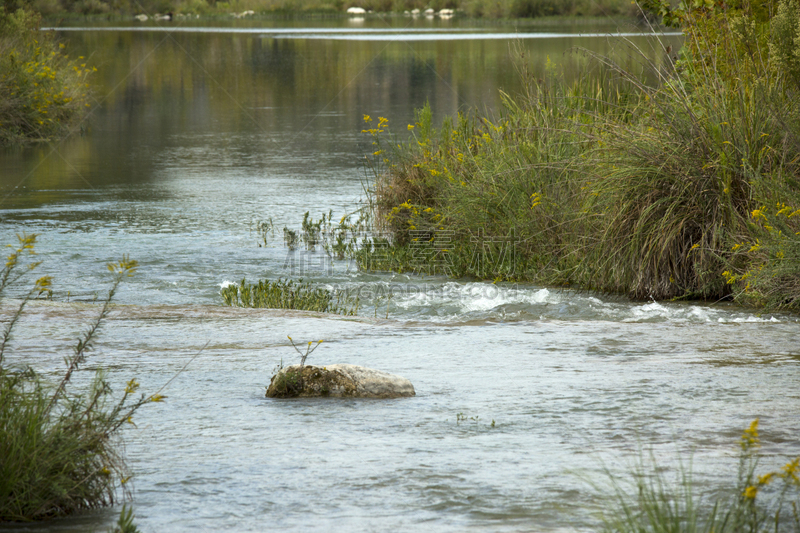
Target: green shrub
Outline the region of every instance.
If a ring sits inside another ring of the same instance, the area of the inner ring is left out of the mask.
[[[86,109],[89,105],[87,76],[96,69],[87,66],[83,57],[71,61],[63,52],[64,45],[57,43],[53,34],[39,31],[40,16],[32,11],[20,9],[13,13],[0,10],[0,144],[6,144],[55,139],[69,132],[83,117]]]

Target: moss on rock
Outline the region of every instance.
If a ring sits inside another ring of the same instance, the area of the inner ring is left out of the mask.
[[[409,380],[392,374],[356,365],[336,364],[325,367],[295,365],[283,368],[272,377],[266,396],[272,398],[320,397],[387,398],[414,396],[416,392]]]

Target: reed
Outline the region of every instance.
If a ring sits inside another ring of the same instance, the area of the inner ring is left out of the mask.
[[[377,174],[374,185],[376,226],[390,239],[373,243],[373,249],[364,249],[359,256],[361,266],[385,267],[422,272],[448,271],[452,276],[502,280],[534,280],[555,284],[571,283],[586,244],[584,236],[591,221],[583,206],[586,195],[585,158],[594,146],[600,125],[594,118],[602,114],[623,120],[637,94],[610,76],[584,78],[567,85],[555,74],[556,66],[550,63],[541,79],[523,70],[521,74],[529,81],[526,93],[515,97],[503,94],[503,111],[493,118],[464,114],[445,120],[440,129],[433,126],[429,106],[418,111],[415,122],[407,126],[414,139],[400,149],[385,152],[384,172]],[[382,138],[379,126],[364,130],[373,135],[382,148],[391,144]]]
[[[780,72],[781,68],[766,55],[772,41],[757,36],[770,33],[771,22],[778,23],[777,11],[760,19],[746,2],[743,10],[715,13],[685,12],[681,15],[688,39],[677,66],[679,75],[663,79],[657,90],[648,91],[648,102],[633,126],[612,126],[602,140],[606,162],[592,175],[593,212],[604,220],[595,258],[604,262],[602,285],[609,290],[624,290],[639,298],[699,297],[713,299],[735,296],[742,302],[756,301],[752,283],[735,286],[727,272],[766,267],[764,260],[748,253],[764,233],[752,214],[762,205],[799,205],[800,189],[791,184],[798,172],[798,125],[794,106],[797,90]],[[794,223],[786,217],[793,230],[786,238],[794,242]]]

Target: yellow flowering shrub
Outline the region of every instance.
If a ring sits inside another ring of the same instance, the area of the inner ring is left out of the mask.
[[[64,52],[65,45],[56,43],[53,33],[39,32],[40,15],[20,9],[13,13],[0,13],[0,143],[5,144],[51,139],[59,137],[68,132],[71,125],[82,117],[89,106],[87,76],[97,70],[87,65],[83,57],[71,61]]]

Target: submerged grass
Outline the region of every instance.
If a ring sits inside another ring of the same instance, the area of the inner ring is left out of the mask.
[[[646,8],[666,13],[665,20],[680,23],[687,38],[679,55],[664,46],[657,62],[643,58],[642,75],[583,49],[595,71],[569,84],[548,64],[543,72],[531,73],[520,56],[520,73],[528,87],[522,95],[503,95],[503,109],[494,117],[464,114],[445,119],[438,129],[432,124],[430,107],[423,108],[409,126],[413,139],[403,145],[387,138],[388,119],[365,117],[367,133],[374,137],[376,178],[372,189],[375,224],[384,234],[354,252],[362,268],[431,272],[498,280],[523,280],[625,293],[636,299],[734,299],[743,304],[800,310],[800,112],[797,103],[800,92],[800,9],[796,0],[753,2],[747,0],[731,5],[717,5],[680,11],[649,2]]]
[[[239,285],[233,284],[224,287],[220,292],[226,305],[241,307],[305,310],[349,316],[357,315],[360,302],[358,298],[353,298],[345,291],[340,289],[330,290],[312,286],[309,282],[279,279],[275,281],[261,280],[254,284],[248,283],[243,278]]]
[[[111,387],[102,371],[98,371],[88,387],[82,390],[72,384],[72,378],[84,362],[120,283],[137,269],[137,262],[124,258],[120,262],[108,265],[114,276],[112,285],[97,317],[80,336],[70,355],[65,358],[66,368],[59,382],[54,384],[44,379],[31,367],[12,369],[4,362],[14,328],[29,301],[50,291],[50,277],[39,278],[4,325],[0,356],[0,521],[26,521],[47,519],[114,504],[117,487],[127,481],[130,476],[116,437],[120,429],[143,404],[163,398],[158,394],[131,400],[139,386],[136,380],[129,381],[121,397],[113,400]],[[0,278],[0,295],[39,264],[31,261],[36,235],[19,236],[19,246],[8,256]]]

